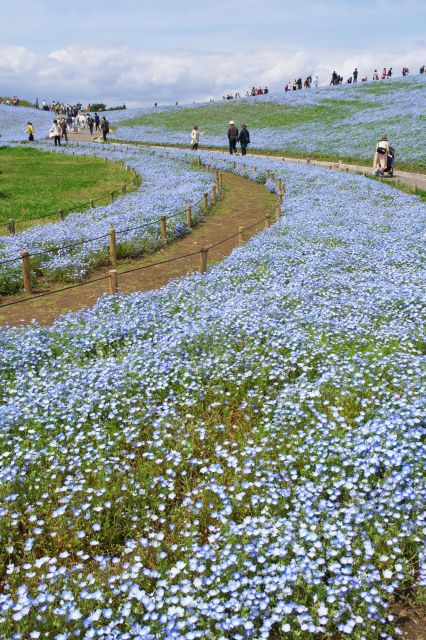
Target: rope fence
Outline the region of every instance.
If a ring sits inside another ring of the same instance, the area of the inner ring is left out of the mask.
[[[135,171],[128,167],[128,171],[132,171],[135,175],[131,181],[122,185],[119,190],[106,193],[97,198],[93,198],[87,201],[78,203],[72,206],[55,211],[35,218],[21,219],[9,219],[7,223],[2,223],[0,227],[5,227],[6,232],[12,235],[16,233],[16,225],[24,223],[32,226],[33,222],[40,221],[59,216],[60,220],[64,220],[67,214],[74,212],[79,209],[93,208],[96,203],[104,202],[105,200],[109,199],[111,203],[115,201],[116,197],[121,193],[126,194],[128,188],[137,186],[139,181],[139,177]]]
[[[112,227],[108,234],[88,239],[72,244],[46,251],[31,254],[27,251],[22,251],[21,256],[1,262],[0,265],[20,260],[22,264],[22,275],[25,293],[32,294],[31,264],[30,259],[47,253],[56,252],[109,236],[109,260],[112,267],[117,267],[117,245],[116,238],[117,234],[153,225],[155,220],[137,227],[116,230]],[[203,247],[199,250],[172,258],[142,266],[133,268],[120,272],[120,278],[127,274],[155,267],[179,260],[192,257],[199,254],[200,258],[199,270],[201,274],[206,273],[208,266],[208,252],[217,247],[238,237],[238,245],[242,246],[245,241],[245,233],[262,223],[266,229],[272,225],[272,215],[268,212],[264,218],[258,220],[247,227],[240,226],[237,232],[207,247]],[[109,280],[109,293],[113,295],[118,293],[118,273],[116,269],[112,269],[104,276],[84,282],[74,284],[51,291],[33,295],[29,298],[15,300],[1,304],[1,308],[30,301],[79,287],[86,286],[105,280]],[[201,199],[191,205],[187,206],[185,212],[185,222],[190,230],[192,226],[192,208],[202,204],[205,213],[209,212],[209,198],[206,192]],[[222,186],[223,176],[222,172],[216,170],[216,184],[213,185],[210,203],[215,203],[220,196],[220,190]],[[281,217],[281,205],[285,191],[284,186],[280,179],[275,209],[275,222]],[[169,216],[162,215],[159,220],[160,224],[160,232],[162,241],[167,242],[167,220],[183,214],[180,212]]]
[[[202,198],[187,206],[186,212],[178,211],[177,213],[166,216],[162,216],[158,219],[149,221],[133,227],[115,230],[116,234],[124,233],[154,226],[165,217],[168,219],[174,219],[187,213],[188,209],[194,208],[203,203],[204,213],[208,213],[209,201],[209,194],[205,193]],[[57,254],[62,251],[63,251],[108,237],[109,233],[106,233],[99,236],[88,238],[69,244],[42,250],[42,251],[31,252],[31,257],[35,257],[46,256],[50,254]],[[211,203],[216,203],[219,196],[219,192],[217,186],[213,185],[212,190]],[[6,264],[19,261],[21,259],[18,255],[16,258],[11,258],[0,261],[0,267]]]

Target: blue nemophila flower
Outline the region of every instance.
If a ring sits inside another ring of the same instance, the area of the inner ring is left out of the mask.
[[[394,634],[390,603],[400,585],[425,582],[424,423],[423,265],[419,242],[426,208],[419,200],[358,177],[282,165],[277,174],[286,181],[285,217],[206,272],[175,280],[159,291],[101,299],[93,309],[62,317],[50,328],[26,327],[0,330],[2,527],[0,532],[6,570],[0,600],[3,637],[34,631],[53,637],[154,638],[259,638],[282,632],[290,638],[345,635],[373,640]],[[230,167],[228,158],[204,154],[214,166]],[[255,159],[264,172],[271,161]],[[183,164],[188,154],[173,152]]]

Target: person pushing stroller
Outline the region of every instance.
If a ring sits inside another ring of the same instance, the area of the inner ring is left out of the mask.
[[[391,178],[393,175],[393,168],[395,153],[395,149],[390,146],[386,135],[383,135],[376,146],[373,163],[373,171],[375,176],[383,177],[386,172]]]

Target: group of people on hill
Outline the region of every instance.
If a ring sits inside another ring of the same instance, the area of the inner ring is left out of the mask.
[[[303,82],[301,77],[290,82],[285,85],[284,90],[285,92],[299,90],[303,88],[311,88],[313,83],[316,88],[318,85],[318,78],[317,74],[313,80],[312,75],[308,75]]]
[[[61,139],[68,143],[68,134],[86,130],[88,129],[91,136],[94,130],[102,132],[103,141],[106,142],[109,131],[109,122],[105,116],[101,117],[95,112],[93,116],[89,113],[79,113],[75,116],[69,115],[54,119],[52,125],[49,130],[48,137],[53,139],[55,146],[61,146]],[[34,141],[35,137],[35,132],[33,123],[28,120],[26,130],[30,142]]]
[[[10,105],[15,106],[19,106],[20,102],[20,100],[15,94],[10,101],[10,99],[6,99],[2,101],[2,104]]]
[[[109,122],[105,115],[101,117],[95,112],[93,117],[90,113],[86,114],[81,113],[76,116],[69,115],[65,118],[55,119],[49,131],[49,137],[53,139],[55,146],[61,145],[61,138],[68,142],[68,133],[82,131],[88,129],[91,136],[94,130],[102,132],[103,141],[106,142],[109,131]]]
[[[246,97],[261,95],[268,94],[269,90],[267,86],[263,87],[265,88],[257,87],[257,88],[253,86],[251,90],[247,90],[245,96]],[[223,95],[223,100],[229,100],[241,98],[241,95],[238,91],[233,94],[229,94]]]

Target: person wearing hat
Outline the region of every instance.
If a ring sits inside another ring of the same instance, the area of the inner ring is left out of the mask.
[[[375,176],[383,176],[385,171],[387,167],[387,159],[389,152],[389,145],[388,140],[386,135],[383,135],[378,142],[376,146],[373,163],[373,172]]]
[[[246,125],[242,123],[241,128],[239,135],[239,140],[241,148],[241,153],[242,155],[246,155],[247,146],[250,142],[250,137],[249,132]]]
[[[28,140],[32,142],[33,140],[34,142],[34,128],[31,122],[28,121],[27,123],[26,132],[27,133],[29,137]]]
[[[239,138],[239,133],[238,129],[235,125],[234,121],[230,120],[229,125],[228,132],[227,132],[229,144],[229,151],[231,155],[235,153],[236,155],[237,153],[236,145]]]

